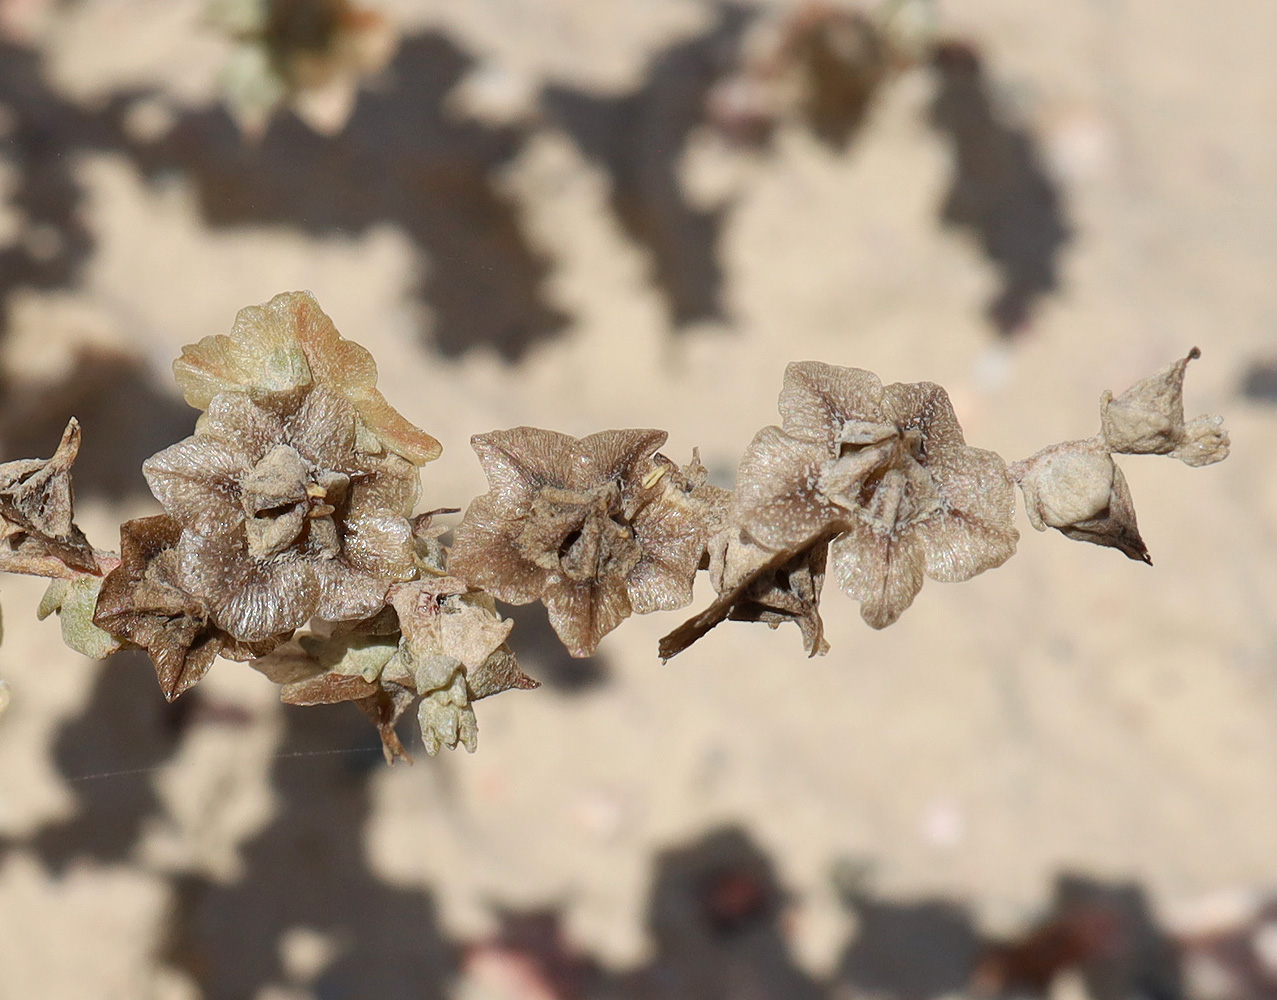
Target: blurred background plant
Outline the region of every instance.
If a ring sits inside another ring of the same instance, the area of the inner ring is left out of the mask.
[[[247,136],[259,136],[276,110],[289,104],[299,117],[318,132],[329,134],[341,131],[352,112],[361,79],[385,68],[394,54],[397,41],[392,22],[374,10],[361,8],[344,0],[210,0],[208,20],[234,41],[222,78],[229,107]]]

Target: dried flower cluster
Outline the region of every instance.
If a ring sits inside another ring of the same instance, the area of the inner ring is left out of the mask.
[[[741,459],[735,492],[713,486],[697,456],[682,467],[658,451],[668,436],[658,429],[608,430],[579,439],[527,426],[472,437],[490,491],[472,501],[446,547],[437,518],[456,509],[417,514],[419,466],[440,456],[440,443],[398,415],[376,388],[376,366],[366,350],[342,338],[309,294],[299,291],[241,311],[231,332],[188,346],[173,367],[186,399],[202,413],[193,435],[146,460],[142,470],[164,513],[124,523],[119,555],[94,549],[74,522],[71,470],[81,439],[73,418],[53,458],[0,464],[0,569],[52,578],[39,615],[58,613],[67,645],[95,658],[129,647],[146,649],[169,700],[195,685],[218,657],[249,662],[281,686],[283,701],[298,705],[352,701],[374,722],[389,761],[406,756],[395,725],[414,703],[425,750],[477,746],[475,701],[511,688],[534,688],[507,643],[512,626],[495,604],[544,602],[552,625],[572,656],[588,656],[626,617],[688,606],[697,572],[705,569],[718,598],[660,642],[661,656],[672,657],[725,619],[797,625],[810,656],[827,651],[818,603],[827,569],[875,629],[894,623],[914,600],[925,579],[960,582],[1005,562],[1016,550],[1014,483],[1021,485],[1031,523],[1148,560],[1125,481],[1112,454],[1168,454],[1196,467],[1224,459],[1229,445],[1219,417],[1183,418],[1184,371],[1198,351],[1101,405],[1101,430],[1094,438],[1058,444],[1008,468],[997,454],[967,445],[945,390],[931,382],[884,385],[872,372],[809,361],[788,366],[779,400],[781,424],[760,430]]]
[[[601,639],[629,615],[680,608],[691,602],[693,579],[704,551],[714,491],[695,478],[694,468],[679,469],[656,450],[668,437],[665,431],[643,430],[605,431],[580,440],[550,431],[524,427],[471,438],[492,490],[472,502],[457,532],[452,557],[455,571],[502,600],[518,605],[542,599],[556,632],[574,657],[591,655]]]

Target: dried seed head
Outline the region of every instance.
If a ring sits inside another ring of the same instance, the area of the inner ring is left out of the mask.
[[[830,559],[842,589],[861,602],[862,617],[876,629],[893,623],[910,604],[927,576],[949,582],[966,580],[1005,561],[1014,552],[1018,534],[1013,526],[1014,491],[1003,461],[995,453],[967,446],[945,391],[933,383],[883,385],[873,373],[814,362],[790,364],[780,399],[783,428],[764,428],[742,458],[733,518],[748,536],[770,551],[802,551],[818,538],[831,538]]]
[[[692,580],[704,550],[710,489],[693,467],[681,471],[655,452],[667,435],[657,430],[605,431],[582,439],[524,426],[471,438],[489,481],[490,492],[472,502],[455,534],[450,570],[498,598],[518,605],[541,599],[560,638],[574,657],[591,655],[602,637],[630,615],[683,606],[690,601]]]
[[[416,468],[393,451],[364,452],[360,447],[359,422],[352,401],[322,382],[302,389],[279,393],[224,391],[211,398],[196,434],[150,458],[142,468],[152,491],[182,530],[175,556],[178,588],[205,604],[215,624],[241,642],[257,642],[289,634],[315,616],[334,622],[362,620],[381,611],[389,584],[416,576],[411,514],[419,489]]]
[[[1124,476],[1103,442],[1097,438],[1054,445],[1011,467],[1011,473],[1022,489],[1027,516],[1038,531],[1054,528],[1070,538],[1119,549],[1130,558],[1151,564],[1151,558],[1139,533],[1131,495]]]
[[[1028,517],[1038,531],[1052,526],[1070,538],[1119,549],[1130,558],[1151,564],[1151,558],[1139,533],[1133,503],[1125,477],[1112,458],[1113,453],[1171,455],[1194,467],[1221,461],[1229,454],[1229,439],[1219,416],[1203,416],[1185,424],[1181,391],[1188,363],[1201,355],[1195,346],[1188,355],[1131,387],[1116,399],[1107,391],[1101,395],[1101,432],[1093,438],[1054,445],[1011,467],[1011,473],[1023,491]]]
[[[1101,436],[1112,452],[1132,454],[1170,454],[1193,467],[1212,464],[1226,458],[1229,452],[1229,441],[1221,416],[1201,416],[1186,424],[1183,405],[1183,384],[1188,363],[1200,357],[1200,350],[1194,346],[1188,355],[1133,386],[1116,399],[1106,390],[1101,397]]]

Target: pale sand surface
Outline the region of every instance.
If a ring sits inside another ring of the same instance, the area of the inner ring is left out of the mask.
[[[1239,391],[1251,364],[1277,356],[1277,60],[1277,8],[1255,2],[950,0],[939,7],[944,30],[977,42],[998,95],[1033,131],[1060,192],[1073,237],[1060,256],[1062,282],[1016,339],[1001,340],[983,316],[998,276],[968,240],[936,222],[952,169],[948,149],[925,121],[935,79],[919,69],[890,83],[850,153],[835,155],[798,129],[783,130],[768,154],[745,155],[697,133],[678,167],[682,185],[700,204],[725,206],[719,250],[727,317],[673,333],[645,253],[608,206],[609,174],[551,122],[491,169],[546,268],[542,293],[568,324],[512,365],[487,348],[442,357],[429,349],[435,314],[420,284],[439,265],[391,218],[343,236],[270,220],[211,226],[181,170],[146,176],[119,149],[82,147],[72,158],[92,247],[77,279],[11,289],[1,358],[6,379],[58,382],[85,344],[132,355],[153,377],[147,404],[185,433],[167,366],[182,344],[228,328],[236,309],[290,288],[310,288],[344,333],[374,351],[387,397],[446,446],[424,475],[424,506],[461,506],[485,487],[468,435],[523,423],[581,434],[608,427],[668,427],[668,455],[683,461],[695,445],[714,474],[727,477],[756,429],[771,422],[784,363],[809,358],[873,369],[886,380],[933,380],[949,388],[969,442],[1013,458],[1096,429],[1098,392],[1122,388],[1198,344],[1204,356],[1189,369],[1187,409],[1226,414],[1234,450],[1226,464],[1198,471],[1150,457],[1123,461],[1155,567],[1034,531],[1020,513],[1021,551],[1010,564],[961,587],[929,583],[897,626],[873,633],[831,582],[824,605],[830,655],[805,660],[795,630],[727,625],[666,666],[654,651],[681,611],[632,620],[602,643],[600,683],[509,693],[479,705],[480,751],[351,774],[361,788],[273,794],[269,769],[306,785],[306,771],[331,775],[334,757],[278,754],[349,748],[353,726],[293,742],[270,683],[239,664],[221,663],[205,682],[208,707],[176,735],[155,735],[162,699],[142,664],[96,666],[59,645],[56,621],[34,622],[39,582],[6,578],[0,673],[13,689],[0,733],[0,956],[0,997],[200,997],[190,970],[160,959],[185,878],[232,887],[267,860],[264,832],[288,828],[293,809],[323,858],[325,830],[365,846],[361,879],[385,895],[350,904],[361,915],[423,899],[436,939],[473,940],[491,931],[498,908],[560,907],[569,939],[609,968],[636,965],[652,952],[644,921],[656,853],[736,823],[769,858],[790,896],[786,935],[802,970],[828,974],[855,927],[829,877],[839,859],[869,862],[874,895],[882,900],[955,899],[988,931],[1014,931],[1045,906],[1060,872],[1140,885],[1165,920],[1202,900],[1277,884],[1277,407]],[[709,23],[703,4],[670,0],[396,0],[406,31],[442,31],[485,72],[529,93],[545,83],[610,96],[638,87],[648,57]],[[83,0],[29,18],[53,93],[88,109],[127,89],[158,88],[175,115],[213,102],[222,49],[187,0]],[[278,943],[285,970],[258,997],[321,997],[312,984],[354,938],[302,915]],[[157,508],[134,490],[123,499],[86,495],[80,523],[103,546],[120,520]],[[78,805],[98,816],[54,865],[38,834],[71,819]],[[84,414],[84,453],[126,446],[129,422],[102,434]],[[121,704],[101,691],[107,671],[135,678]],[[539,631],[528,669],[558,662]],[[104,819],[114,805],[141,818],[121,832]],[[356,866],[358,856],[333,847],[328,864]],[[113,767],[151,772],[72,781]],[[283,867],[274,891],[294,894]]]

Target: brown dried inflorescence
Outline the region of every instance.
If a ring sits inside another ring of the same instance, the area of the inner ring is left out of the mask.
[[[861,602],[862,617],[876,629],[893,623],[912,602],[926,577],[947,582],[964,581],[1012,556],[1019,535],[1013,526],[1014,491],[1003,460],[995,453],[967,446],[945,391],[933,383],[883,385],[871,372],[806,361],[788,366],[779,404],[784,426],[760,430],[741,462],[733,520],[747,536],[769,552],[802,552],[822,538],[830,538],[829,559],[842,590]]]
[[[53,458],[0,463],[0,569],[53,578],[37,615],[59,614],[66,645],[99,659],[128,644],[148,651],[169,700],[196,684],[218,656],[248,661],[281,686],[283,701],[299,705],[354,701],[376,725],[388,760],[407,757],[394,726],[414,703],[426,752],[478,744],[474,701],[511,688],[533,688],[506,642],[513,623],[500,616],[494,598],[518,604],[542,600],[557,633],[573,656],[587,656],[625,617],[688,605],[696,572],[706,568],[718,599],[660,642],[662,657],[675,655],[725,619],[796,624],[810,656],[828,650],[818,606],[827,565],[875,629],[894,623],[915,598],[925,578],[959,582],[1002,563],[1016,550],[1013,479],[1022,487],[1031,523],[1149,561],[1116,453],[1171,455],[1194,467],[1222,460],[1230,447],[1220,417],[1183,418],[1183,375],[1196,350],[1117,397],[1104,393],[1098,435],[1052,446],[1008,469],[997,454],[967,446],[946,392],[931,382],[885,385],[871,372],[808,361],[788,366],[779,402],[782,424],[759,431],[740,462],[735,494],[711,485],[698,456],[681,468],[658,452],[667,434],[649,429],[609,430],[581,439],[525,426],[473,437],[490,489],[469,505],[449,553],[432,518],[453,509],[412,516],[419,489],[417,467],[439,456],[439,443],[397,414],[376,389],[376,368],[368,351],[342,338],[309,294],[296,291],[240,312],[230,336],[209,337],[185,349],[174,370],[189,402],[203,411],[193,435],[145,461],[142,471],[166,513],[122,525],[120,557],[93,549],[74,522],[70,470],[81,440],[73,418]]]
[[[602,638],[628,616],[681,607],[690,602],[692,582],[704,550],[707,524],[696,483],[656,451],[668,436],[660,430],[611,430],[579,439],[529,426],[472,437],[472,442],[487,475],[490,491],[472,502],[456,532],[451,558],[452,571],[506,602],[520,604],[543,600],[554,628],[573,656],[590,656]]]

